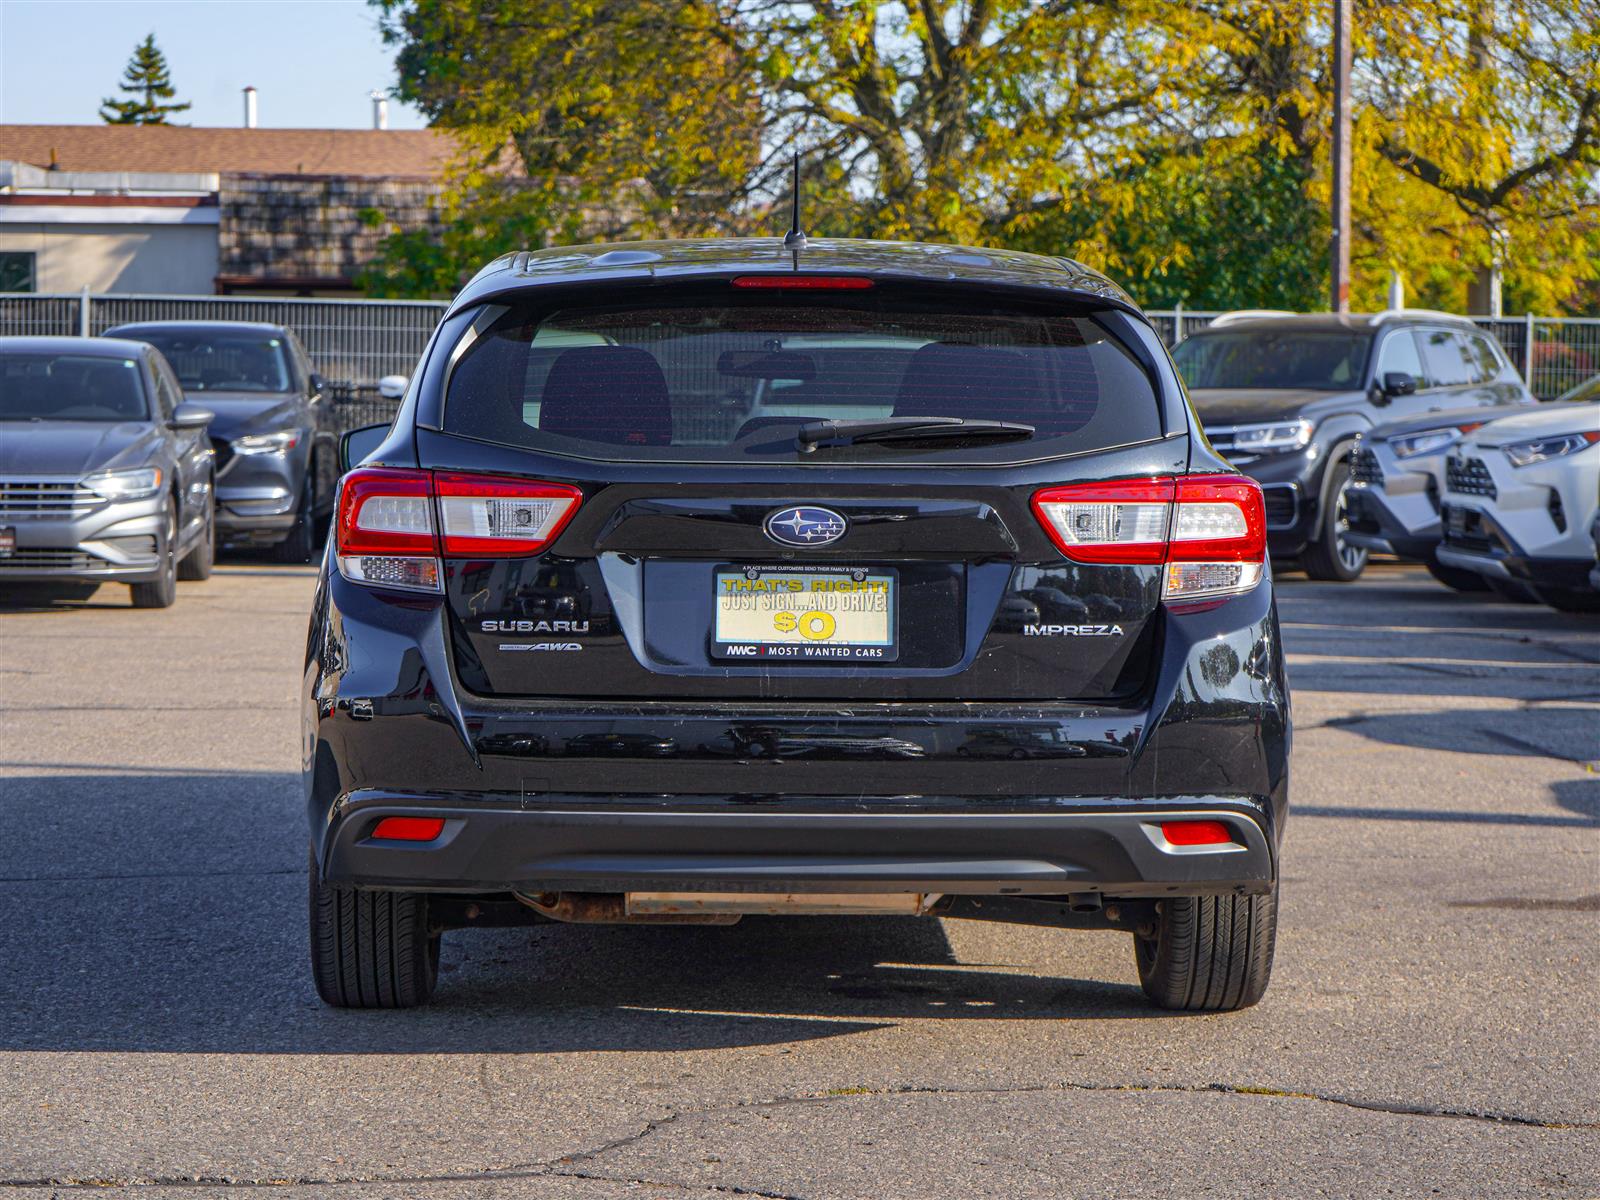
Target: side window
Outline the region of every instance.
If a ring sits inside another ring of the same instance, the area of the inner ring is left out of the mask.
[[[1376,381],[1380,384],[1388,372],[1404,372],[1416,379],[1418,387],[1427,386],[1414,334],[1407,329],[1391,333],[1382,344],[1375,376]]]
[[[1481,335],[1468,335],[1467,339],[1474,360],[1478,367],[1477,382],[1490,382],[1498,376],[1502,368],[1502,363],[1488,337]]]
[[[1475,382],[1478,374],[1476,363],[1465,338],[1451,330],[1421,330],[1425,374],[1428,387],[1466,386]]]
[[[164,364],[152,363],[155,386],[156,403],[160,420],[170,420],[176,407],[181,401],[181,391],[177,388]]]

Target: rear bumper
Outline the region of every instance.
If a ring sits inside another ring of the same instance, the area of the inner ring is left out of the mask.
[[[757,807],[735,799],[663,808],[543,795],[531,810],[499,796],[464,805],[439,796],[353,795],[325,832],[322,859],[325,879],[339,884],[456,892],[653,891],[1004,894],[1094,893],[1127,898],[1185,894],[1251,893],[1269,890],[1277,875],[1266,810],[1247,799],[1180,797],[1161,802],[1040,798],[999,812],[935,810],[923,802],[820,806],[792,800]],[[1189,818],[1222,820],[1235,840],[1224,846],[1173,846],[1161,834],[1162,822]],[[407,843],[370,837],[378,819],[392,815],[443,817],[445,829],[432,843]]]

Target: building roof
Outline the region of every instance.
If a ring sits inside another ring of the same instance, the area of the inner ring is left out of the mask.
[[[437,176],[451,159],[456,146],[446,133],[430,130],[290,129],[115,125],[0,125],[0,161],[12,160],[47,168],[53,163],[63,171],[201,172],[354,177],[424,178]]]

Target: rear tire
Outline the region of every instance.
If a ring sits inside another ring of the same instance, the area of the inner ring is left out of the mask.
[[[215,511],[213,507],[206,516],[205,528],[199,541],[178,565],[176,578],[181,581],[197,582],[209,579],[212,574],[215,561],[216,539]]]
[[[1300,554],[1300,562],[1308,577],[1314,580],[1345,582],[1353,581],[1361,575],[1368,561],[1368,551],[1364,548],[1351,545],[1345,537],[1349,527],[1347,496],[1351,481],[1351,464],[1346,458],[1329,467],[1332,474],[1327,490],[1328,500],[1319,532]]]
[[[310,950],[313,976],[320,998],[331,1006],[349,1008],[408,1008],[426,1004],[437,982],[441,934],[429,928],[428,896],[421,893],[359,890],[322,884],[314,856],[309,867]]]
[[[1584,614],[1600,612],[1600,593],[1585,590],[1565,588],[1535,587],[1532,591],[1542,603],[1563,612]]]
[[[308,468],[296,519],[287,537],[273,548],[273,557],[278,562],[302,564],[310,561],[315,549],[317,523],[314,511],[313,463]]]
[[[145,609],[170,607],[176,600],[177,565],[175,559],[177,532],[176,508],[170,498],[166,510],[166,529],[162,550],[162,563],[158,577],[153,581],[129,584],[132,607]]]
[[[1235,1011],[1258,1003],[1268,986],[1274,953],[1277,910],[1277,889],[1264,895],[1179,897],[1161,900],[1154,937],[1134,937],[1141,987],[1153,1003],[1164,1009],[1195,1011]]]
[[[1480,575],[1472,571],[1429,561],[1424,564],[1429,574],[1438,582],[1455,591],[1463,593],[1484,593],[1490,590],[1488,582]]]

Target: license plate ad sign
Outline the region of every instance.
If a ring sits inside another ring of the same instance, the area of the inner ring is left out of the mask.
[[[800,662],[890,662],[897,657],[897,580],[893,570],[760,568],[718,570],[715,574],[713,656],[725,660],[776,660]]]

